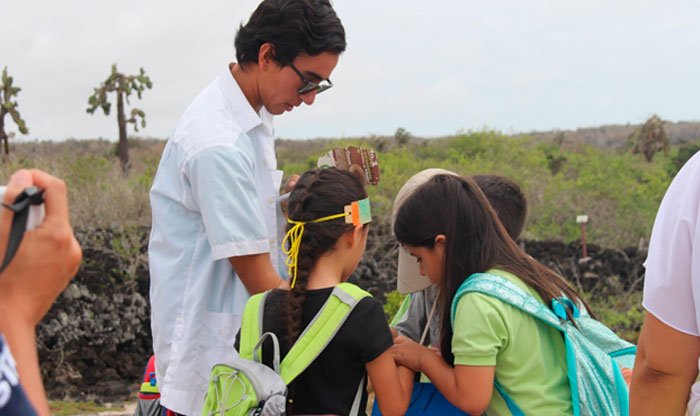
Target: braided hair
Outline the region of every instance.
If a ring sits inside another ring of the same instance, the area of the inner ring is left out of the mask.
[[[354,174],[334,168],[310,170],[301,176],[291,194],[288,203],[288,219],[306,223],[299,248],[297,260],[296,282],[293,288],[286,293],[286,302],[282,318],[287,329],[287,341],[290,346],[297,340],[301,332],[302,309],[306,294],[305,293],[310,273],[319,257],[332,249],[343,234],[353,229],[354,225],[346,223],[344,217],[317,223],[310,222],[326,216],[343,213],[344,207],[352,202],[366,198],[367,194],[362,181]],[[288,224],[287,232],[294,226]]]

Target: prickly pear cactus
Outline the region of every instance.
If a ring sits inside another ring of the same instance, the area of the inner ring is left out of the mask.
[[[132,108],[127,119],[124,102],[130,105],[129,96],[134,92],[140,100],[144,91],[152,88],[152,83],[142,67],[138,75],[127,75],[117,70],[117,65],[113,63],[110,75],[99,87],[95,88],[93,93],[88,99],[88,105],[87,112],[92,115],[99,107],[105,115],[110,115],[111,105],[108,97],[108,93],[116,93],[117,103],[117,119],[119,131],[119,141],[116,152],[121,162],[123,172],[127,174],[129,167],[129,160],[127,142],[127,124],[132,123],[136,132],[141,124],[142,129],[146,127],[145,112],[136,108]]]
[[[0,87],[0,143],[2,143],[5,155],[9,155],[9,137],[11,136],[6,133],[4,120],[6,115],[9,114],[16,125],[20,133],[24,134],[28,134],[28,129],[24,120],[22,119],[18,109],[18,105],[16,98],[21,89],[13,85],[13,78],[7,74],[7,67],[5,67],[2,73]]]

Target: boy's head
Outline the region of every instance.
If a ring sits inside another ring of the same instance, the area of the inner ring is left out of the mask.
[[[303,103],[307,105],[312,105],[317,94],[331,87],[330,77],[339,60],[339,56],[346,48],[345,33],[344,29],[328,0],[265,0],[256,9],[248,22],[240,27],[235,39],[236,54],[239,66],[244,71],[252,70],[256,74],[257,82],[255,86],[260,102],[270,114],[277,115],[291,111]]]
[[[472,177],[489,201],[507,232],[513,240],[517,239],[522,231],[527,214],[527,201],[519,186],[507,178],[496,175],[475,175]],[[420,275],[417,263],[404,248],[400,246],[397,271],[398,279],[397,288],[400,293],[413,293],[427,288],[431,283],[429,279]],[[391,226],[393,230],[396,215],[402,203],[406,200],[421,186],[437,175],[445,174],[459,176],[457,173],[437,168],[432,168],[421,171],[408,179],[398,192],[394,202]]]
[[[338,55],[346,49],[345,30],[328,0],[264,0],[253,13],[246,25],[241,25],[235,38],[236,56],[239,64],[243,66],[257,63],[259,58],[259,52],[262,45],[268,43],[274,45],[274,60],[281,66],[290,65],[299,54],[314,56],[327,52]]]
[[[527,215],[527,201],[522,191],[518,185],[511,180],[505,177],[497,175],[485,174],[487,175],[473,175],[472,177],[485,195],[496,212],[499,219],[512,239],[517,240],[523,229]]]

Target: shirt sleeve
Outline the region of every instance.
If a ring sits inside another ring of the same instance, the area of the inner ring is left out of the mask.
[[[408,308],[402,318],[400,318],[395,327],[398,333],[411,339],[416,342],[419,342],[422,332],[425,327],[427,316],[424,299],[425,293],[423,290],[412,294]]]
[[[700,336],[700,309],[696,299],[700,298],[700,210],[698,206],[700,199],[700,152],[690,160],[673,180],[663,199],[655,220],[647,258],[643,298],[643,307],[668,326],[689,335]]]
[[[390,348],[393,344],[393,340],[383,308],[380,302],[371,297],[366,297],[359,302],[351,313],[344,325],[348,325],[348,328],[353,328],[353,333],[357,339],[355,344],[360,347],[359,355],[362,363],[366,363],[373,360]]]
[[[460,298],[455,315],[452,343],[452,351],[455,357],[454,365],[487,366],[495,366],[499,352],[506,347],[509,339],[508,330],[508,318],[505,312],[507,305],[492,297],[478,293],[467,293]]]
[[[240,140],[233,145],[223,145],[213,146],[198,152],[188,160],[186,167],[194,200],[200,210],[205,228],[206,236],[212,249],[213,261],[230,257],[264,253],[270,251],[267,227],[260,211],[255,179],[255,163],[253,159],[253,150]]]

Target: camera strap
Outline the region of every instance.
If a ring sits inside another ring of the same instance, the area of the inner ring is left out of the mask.
[[[8,239],[7,249],[0,269],[0,274],[7,267],[13,258],[17,251],[23,238],[26,228],[31,205],[41,205],[44,201],[43,190],[33,186],[24,190],[17,196],[12,204],[2,204],[2,206],[13,211],[14,214]]]

